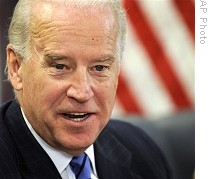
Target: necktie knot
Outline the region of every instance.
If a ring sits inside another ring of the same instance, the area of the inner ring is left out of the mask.
[[[70,163],[71,168],[75,175],[76,179],[91,179],[91,171],[90,160],[88,156],[86,156],[88,155],[84,153],[79,156],[75,157],[73,157]]]

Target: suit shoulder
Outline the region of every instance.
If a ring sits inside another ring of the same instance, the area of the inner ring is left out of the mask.
[[[6,116],[7,110],[9,107],[11,103],[12,102],[7,102],[9,103],[6,103],[0,107],[0,117],[1,115],[0,122],[0,162],[0,178],[11,178],[11,179],[15,178],[19,178],[20,175],[19,174],[17,167],[17,161],[16,154],[15,145],[13,141],[9,131],[8,128],[4,122],[5,119],[6,121]]]
[[[9,135],[8,128],[7,129],[6,125],[4,121],[6,120],[6,114],[8,109],[11,104],[11,102],[8,102],[6,103],[2,105],[1,104],[0,111],[0,136],[2,140],[7,136]]]
[[[113,135],[122,143],[130,148],[134,150],[136,149],[137,150],[141,148],[141,152],[143,148],[144,149],[148,150],[153,153],[159,153],[160,151],[159,149],[154,142],[143,130],[138,127],[131,124],[130,123],[118,120],[110,120],[110,121],[107,126],[107,130]]]
[[[144,138],[148,139],[149,138],[142,129],[138,128],[138,127],[131,124],[130,123],[119,120],[110,120],[110,121],[107,126],[107,129],[111,131],[112,131],[112,133],[120,137],[120,138],[127,137],[129,138],[131,136],[138,136],[138,140],[140,136],[140,138]]]
[[[107,129],[111,134],[115,136],[120,143],[121,143],[132,153],[133,157],[132,163],[133,167],[132,168],[137,171],[141,171],[141,172],[145,178],[170,179],[172,178],[171,174],[171,170],[165,157],[162,152],[152,139],[141,129],[138,127],[131,124],[127,122],[116,120],[110,120],[109,124],[107,125]]]

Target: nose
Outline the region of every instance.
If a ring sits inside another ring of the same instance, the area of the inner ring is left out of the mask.
[[[68,98],[72,98],[81,103],[83,103],[87,101],[92,98],[94,94],[92,88],[91,79],[88,73],[85,70],[81,71],[83,70],[75,72],[74,71],[74,75],[73,73],[70,80],[71,81],[70,85],[67,91],[67,94]]]

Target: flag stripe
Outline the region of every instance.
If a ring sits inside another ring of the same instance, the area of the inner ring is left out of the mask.
[[[161,44],[167,56],[169,61],[173,67],[175,73],[180,82],[185,90],[185,94],[189,97],[191,101],[194,101],[194,42],[191,37],[189,30],[185,24],[177,9],[174,5],[173,0],[162,1],[147,1],[138,1],[140,4],[145,15],[147,15],[147,19],[150,25],[156,31],[153,31]],[[152,80],[156,82],[156,79]],[[141,45],[140,43],[140,48],[142,48]]]
[[[176,6],[180,13],[183,18],[183,19],[191,34],[192,39],[195,40],[195,8],[194,4],[192,0],[173,0],[174,5]]]
[[[126,42],[125,52],[123,56],[121,71],[126,81],[127,85],[129,85],[132,90],[133,95],[135,95],[136,102],[143,108],[144,115],[149,116],[154,116],[163,115],[174,112],[174,105],[166,89],[163,85],[159,78],[157,77],[156,72],[152,66],[148,55],[145,50],[141,42],[137,41],[137,40],[130,23],[128,22],[128,32]]]
[[[123,107],[126,113],[135,114],[142,114],[142,115],[144,114],[143,110],[136,102],[136,100],[129,88],[129,87],[126,83],[125,77],[124,79],[122,72],[119,76],[119,79],[117,92],[117,96],[120,103]]]
[[[175,104],[177,108],[185,107],[189,107],[192,106],[192,102],[188,98],[183,88],[175,74],[173,68],[169,62],[168,58],[158,40],[152,31],[151,27],[148,23],[146,18],[137,2],[133,0],[124,0],[124,5],[130,20],[133,25],[133,27],[138,39],[143,43],[149,54],[151,58],[150,59],[161,80],[162,80],[164,84]]]

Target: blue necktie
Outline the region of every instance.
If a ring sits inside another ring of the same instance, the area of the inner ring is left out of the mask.
[[[91,167],[89,156],[88,158],[87,154],[84,153],[82,154],[81,155],[77,157],[73,157],[70,163],[71,168],[75,175],[76,179],[91,179]]]

